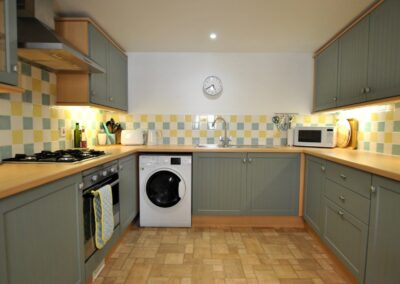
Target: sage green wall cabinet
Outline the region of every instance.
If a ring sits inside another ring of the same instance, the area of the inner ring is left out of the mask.
[[[120,217],[121,233],[133,220],[138,212],[138,205],[137,207],[138,200],[137,167],[137,156],[136,154],[119,160],[119,176],[120,182],[119,186],[120,196]]]
[[[82,192],[77,188],[81,180],[81,175],[74,175],[22,193],[3,199],[0,202],[0,259],[0,283],[29,283],[33,284],[54,283],[84,283],[84,264],[82,202]]]
[[[97,63],[103,67],[107,71],[104,73],[96,73],[90,74],[90,78],[89,82],[90,86],[90,101],[95,104],[106,105],[109,103],[108,98],[107,79],[109,71],[108,60],[108,50],[109,44],[107,38],[90,23],[88,27],[89,43],[89,54],[92,59]]]
[[[246,153],[193,153],[193,213],[196,215],[238,215],[245,213],[246,199]]]
[[[248,209],[251,214],[258,215],[298,215],[299,173],[300,175],[299,164],[299,154],[293,154],[259,153],[248,153],[247,160],[247,195]]]
[[[193,172],[193,214],[198,215],[250,215],[297,215],[298,205],[299,177],[299,154],[245,153],[194,153]]]
[[[370,16],[369,56],[368,79],[369,92],[367,94],[367,100],[371,100],[400,95],[400,44],[400,1],[396,0],[385,0],[383,4],[376,9]]]
[[[323,236],[324,240],[333,251],[343,262],[359,281],[363,284],[367,244],[368,227],[366,225],[346,211],[329,200],[330,199],[325,198],[324,203],[324,229]]]
[[[337,106],[344,106],[365,101],[366,99],[367,74],[368,54],[368,43],[369,21],[369,17],[366,17],[349,31],[344,34],[339,40],[339,87],[337,102]]]
[[[128,95],[127,86],[127,56],[118,49],[111,44],[109,44],[108,51],[108,100],[109,100],[108,105],[114,108],[123,110],[128,111],[128,102],[127,93]]]
[[[400,247],[398,243],[400,236],[400,183],[392,180],[387,179],[377,176],[373,176],[373,183],[371,198],[371,208],[368,244],[367,266],[366,273],[366,279],[365,283],[370,284],[380,283],[384,284],[399,283],[400,279]]]
[[[304,217],[308,224],[313,228],[316,233],[321,234],[323,226],[322,225],[323,218],[322,217],[323,210],[322,209],[322,204],[324,192],[325,184],[325,179],[326,163],[324,160],[316,158],[308,155],[306,159],[305,186],[304,211]]]
[[[339,54],[338,41],[336,41],[331,45],[322,53],[316,57],[315,62],[315,92],[314,111],[317,111],[331,108],[336,107],[337,94],[338,80],[338,56]]]
[[[0,2],[0,20],[0,65],[0,83],[3,83],[11,85],[17,85],[17,77],[18,79],[17,70],[17,27],[16,0],[5,0]]]

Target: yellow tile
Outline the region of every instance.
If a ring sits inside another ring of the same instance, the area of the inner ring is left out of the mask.
[[[384,138],[384,142],[387,143],[392,143],[393,138],[392,137],[392,133],[390,132],[386,133],[385,132]]]
[[[12,144],[23,144],[23,131],[21,130],[13,130],[12,133]]]
[[[324,115],[319,115],[318,118],[318,123],[323,124],[327,123],[326,122],[326,116]]]
[[[173,129],[171,130],[170,131],[170,137],[177,137],[177,130]]]
[[[280,131],[276,130],[275,129],[273,136],[275,138],[280,138],[281,136],[281,135]]]
[[[207,137],[207,131],[205,130],[201,130],[199,131],[200,137]]]
[[[50,84],[49,87],[49,94],[55,96],[57,95],[57,88],[55,84]]]
[[[378,113],[372,113],[371,116],[371,121],[378,121]]]
[[[33,66],[31,66],[31,77],[36,79],[41,80],[41,69],[37,67]]]
[[[190,115],[185,115],[185,122],[192,122],[192,116]]]
[[[236,123],[237,121],[237,115],[231,115],[230,118],[230,122],[232,123]]]
[[[22,103],[20,102],[11,102],[11,115],[16,116],[21,116],[22,114]]]
[[[101,113],[97,113],[96,116],[96,120],[99,121],[104,121],[105,119],[103,114]]]
[[[370,135],[370,141],[373,142],[377,142],[378,134],[377,132],[371,132]]]
[[[155,117],[155,121],[158,122],[163,122],[162,115],[156,115]]]
[[[59,139],[59,135],[58,130],[52,130],[51,133],[51,140],[53,141],[57,141]],[[87,135],[89,136],[88,133]]]
[[[266,131],[262,130],[260,130],[258,136],[260,138],[266,138]]]
[[[192,137],[192,130],[185,130],[185,137],[188,138]]]
[[[41,117],[42,115],[42,106],[37,104],[33,104],[33,117]]]
[[[33,133],[34,142],[43,142],[43,131],[41,130],[34,130]]]
[[[223,135],[222,132],[223,131],[218,129],[214,131],[214,137],[219,137]]]
[[[267,116],[265,115],[261,115],[259,119],[260,123],[266,123],[267,121]]]
[[[148,116],[146,115],[141,115],[140,117],[140,121],[143,122],[147,122],[148,118]]]
[[[41,92],[42,88],[41,90],[41,80],[33,78],[32,79],[32,91],[37,92]]]
[[[251,122],[251,116],[249,115],[245,115],[244,120],[244,122],[249,123]]]
[[[51,109],[51,118],[54,119],[58,119],[58,109]]]
[[[133,115],[127,115],[126,118],[126,122],[133,122]]]
[[[175,115],[171,115],[170,117],[170,121],[173,122],[177,122],[177,116]]]
[[[385,120],[388,121],[393,120],[393,111],[389,111],[391,112],[387,112],[385,115]]]
[[[358,134],[358,140],[360,141],[364,141],[364,132],[360,131]]]
[[[234,138],[238,137],[237,136],[237,131],[235,130],[229,130],[229,136],[233,137]]]
[[[303,121],[304,119],[304,123],[311,123],[311,116],[307,116],[309,115],[305,116],[304,115]]]
[[[70,131],[66,131],[66,135],[65,139],[68,140],[72,140],[72,132]]]
[[[244,133],[244,137],[246,138],[250,138],[251,136],[251,131],[249,130],[245,130]]]

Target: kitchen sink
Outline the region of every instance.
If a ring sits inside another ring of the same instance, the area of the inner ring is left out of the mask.
[[[270,148],[274,146],[264,145],[236,145],[232,144],[225,147],[220,144],[197,144],[196,147],[199,148],[207,148],[211,149],[222,148]]]

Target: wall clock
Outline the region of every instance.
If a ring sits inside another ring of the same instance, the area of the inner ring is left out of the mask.
[[[221,79],[216,76],[208,76],[204,81],[203,85],[203,89],[204,93],[210,96],[214,96],[218,95],[222,93],[223,87]]]

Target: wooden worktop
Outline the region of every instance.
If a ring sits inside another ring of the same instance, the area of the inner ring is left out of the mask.
[[[105,151],[107,155],[94,159],[74,164],[8,164],[4,163],[0,165],[0,199],[25,191],[61,178],[81,172],[85,170],[122,157],[135,153],[158,153],[165,152],[181,153],[204,152],[253,152],[276,153],[288,152],[293,153],[303,153],[308,154],[339,163],[399,181],[400,181],[400,157],[343,149],[324,149],[292,147],[248,148],[199,148],[194,146],[172,145],[142,146],[121,146],[106,146],[97,148]]]

